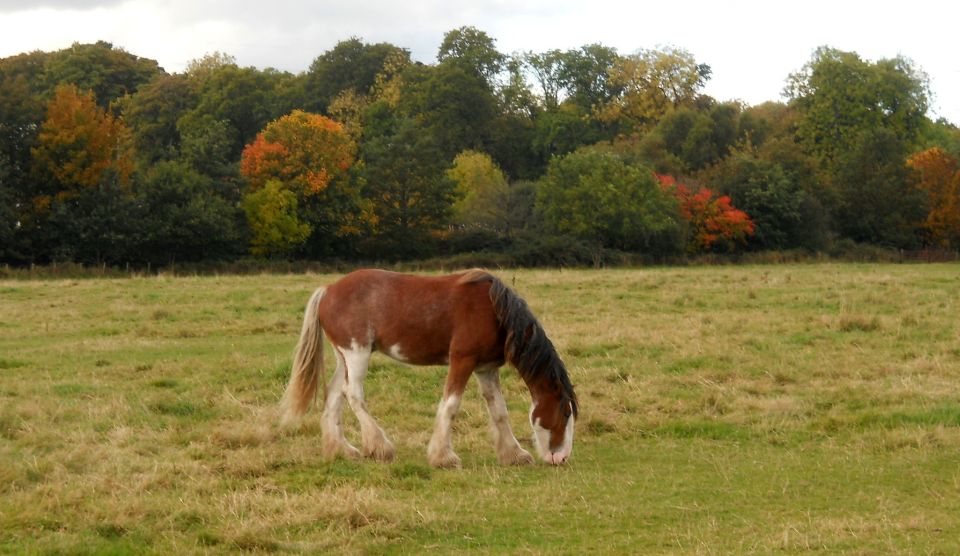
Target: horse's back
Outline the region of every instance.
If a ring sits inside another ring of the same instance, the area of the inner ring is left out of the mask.
[[[498,326],[489,297],[489,284],[476,271],[440,276],[419,276],[372,269],[354,271],[327,287],[318,312],[324,329],[334,344],[344,347],[359,345],[372,346],[397,359],[416,364],[439,364],[447,362],[451,350],[477,352],[479,359],[502,358],[502,341],[498,344]]]

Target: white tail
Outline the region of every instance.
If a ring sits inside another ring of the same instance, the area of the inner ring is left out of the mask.
[[[318,316],[319,305],[326,289],[321,287],[314,292],[307,303],[300,338],[295,351],[291,375],[281,403],[282,419],[282,426],[289,428],[296,428],[307,411],[317,392],[318,377],[324,374],[323,345],[323,331]],[[324,376],[324,395],[326,388],[326,380]]]

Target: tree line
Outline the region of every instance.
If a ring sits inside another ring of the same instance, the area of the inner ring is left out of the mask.
[[[518,262],[533,264],[570,252],[624,251],[658,257],[690,253],[799,249],[818,251],[846,241],[899,248],[957,249],[960,244],[960,130],[949,122],[928,117],[930,97],[926,75],[905,57],[870,62],[853,53],[822,46],[785,82],[784,102],[719,102],[701,92],[712,70],[681,48],[668,47],[625,54],[599,43],[563,51],[500,53],[493,38],[471,26],[448,31],[432,64],[414,62],[407,48],[353,38],[339,42],[300,74],[238,66],[229,54],[207,54],[178,74],[108,43],[78,44],[56,52],[33,52],[0,59],[0,262],[17,265],[55,262],[155,264],[262,257],[296,259],[406,259],[477,251],[514,253]]]

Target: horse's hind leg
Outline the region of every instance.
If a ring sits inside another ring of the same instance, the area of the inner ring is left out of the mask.
[[[459,408],[465,386],[475,366],[475,361],[471,358],[455,358],[451,357],[450,366],[444,390],[444,396],[438,407],[435,428],[427,449],[428,461],[432,467],[461,467],[461,460],[454,452],[452,448],[451,433],[452,422]]]
[[[351,408],[359,420],[361,431],[363,451],[364,455],[382,461],[389,461],[393,459],[395,452],[394,447],[367,409],[364,398],[363,384],[372,352],[371,346],[359,346],[355,343],[349,348],[336,348],[342,353],[346,368],[346,386],[347,398]]]
[[[346,368],[344,358],[338,349],[336,349],[337,367],[327,387],[327,392],[321,422],[323,441],[323,452],[326,457],[332,458],[341,453],[349,458],[360,458],[362,454],[359,450],[348,442],[344,434],[342,420],[343,406],[346,395],[345,387],[346,383]]]
[[[491,421],[494,441],[499,461],[504,465],[519,465],[532,464],[534,461],[532,456],[520,446],[510,427],[506,404],[501,391],[498,368],[476,370],[481,393],[486,402]]]

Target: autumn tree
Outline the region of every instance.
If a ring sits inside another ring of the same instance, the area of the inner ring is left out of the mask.
[[[272,122],[244,150],[241,161],[241,172],[249,182],[251,193],[255,193],[271,181],[277,181],[285,191],[292,193],[298,201],[299,218],[308,225],[321,242],[356,234],[361,226],[358,192],[347,174],[354,162],[356,146],[341,124],[320,115],[295,110],[290,114]],[[272,194],[274,205],[280,202],[277,194]],[[282,205],[286,210],[290,205],[284,201]]]
[[[97,106],[91,92],[82,93],[74,85],[62,85],[57,88],[54,97],[47,106],[47,116],[40,129],[37,147],[32,150],[33,161],[39,175],[52,180],[51,187],[58,196],[68,196],[82,189],[99,187],[108,179],[122,186],[128,185],[133,168],[130,131],[110,114]]]
[[[664,190],[674,195],[678,199],[680,215],[687,226],[686,251],[692,253],[718,251],[729,252],[743,246],[754,232],[754,224],[747,213],[734,207],[729,196],[717,194],[708,188],[702,187],[695,191],[683,184],[678,182],[672,176],[658,175],[657,178]]]
[[[913,179],[916,186],[926,194],[928,211],[922,226],[927,236],[927,243],[943,248],[952,249],[960,248],[960,172],[956,158],[952,157],[939,147],[934,147],[914,154],[908,160],[908,164],[914,171]]]
[[[459,200],[453,206],[455,221],[463,225],[497,231],[506,231],[508,220],[509,187],[504,174],[487,154],[469,150],[462,152],[455,157],[452,167],[447,171],[447,175],[456,185]]]
[[[691,106],[699,92],[711,75],[711,68],[704,64],[698,64],[692,55],[684,49],[670,47],[660,50],[641,50],[631,55],[618,57],[609,71],[609,80],[614,87],[622,92],[597,108],[600,118],[608,122],[619,121],[621,128],[639,130],[649,129],[667,113],[682,106]]]
[[[299,196],[304,197],[320,193],[335,179],[342,176],[353,163],[356,147],[341,124],[323,116],[296,110],[290,114],[272,122],[244,150],[241,162],[241,172],[249,181],[253,190],[261,187],[270,179],[277,179]]]
[[[259,256],[287,256],[303,244],[311,234],[311,227],[298,217],[298,197],[278,180],[270,179],[261,187],[244,197],[243,206],[252,234],[250,252]]]

